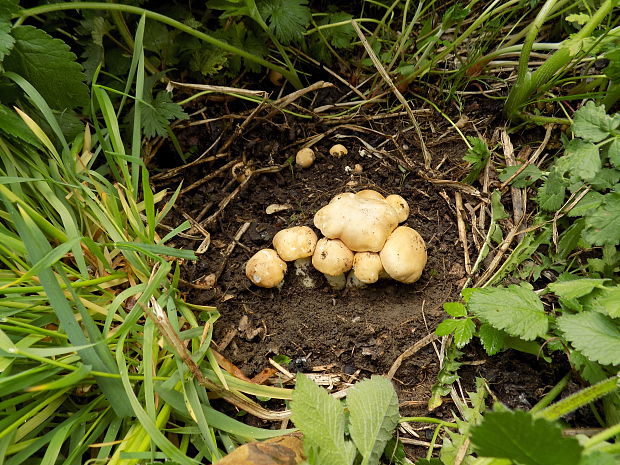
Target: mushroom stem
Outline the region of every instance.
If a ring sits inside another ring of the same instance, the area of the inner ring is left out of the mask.
[[[354,271],[352,271],[348,274],[347,279],[346,287],[349,288],[359,288],[357,289],[365,288],[368,286],[357,278]]]
[[[315,282],[313,278],[309,274],[309,269],[311,262],[312,256],[309,257],[301,258],[294,261],[295,272],[296,276],[300,276],[301,278],[302,285],[307,288],[315,288]]]
[[[345,288],[346,284],[346,277],[344,273],[335,276],[329,275],[325,275],[326,278],[328,283],[332,289],[337,290],[341,290]]]

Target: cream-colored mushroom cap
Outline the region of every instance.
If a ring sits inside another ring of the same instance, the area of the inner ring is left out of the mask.
[[[326,238],[339,239],[351,250],[358,252],[368,251],[379,252],[390,234],[398,224],[398,216],[396,212],[385,200],[362,198],[358,196],[347,196],[343,194],[341,198],[334,199],[327,205],[321,208],[314,216],[314,224]]]
[[[321,238],[317,243],[312,259],[312,264],[317,270],[326,275],[333,276],[337,276],[342,274],[352,268],[354,255],[352,251],[347,248],[342,241],[335,239]]]
[[[303,148],[297,152],[296,157],[296,164],[303,168],[308,168],[313,164],[315,160],[315,156],[314,151],[310,148]]]
[[[405,199],[399,195],[393,194],[388,196],[385,200],[395,209],[398,215],[398,222],[400,223],[404,222],[408,218],[410,211],[409,205]]]
[[[379,254],[374,252],[359,252],[354,255],[353,268],[355,277],[361,282],[365,284],[371,284],[378,281],[380,274],[383,270],[383,268]]]
[[[347,154],[348,150],[341,144],[337,144],[333,146],[332,146],[329,151],[330,155],[335,156],[333,157],[339,158]]]
[[[369,189],[365,189],[356,193],[355,195],[360,198],[367,198],[383,200],[385,199],[385,197],[377,191]]]
[[[286,261],[290,261],[312,256],[318,239],[316,233],[310,228],[306,226],[297,226],[282,230],[275,234],[273,240],[273,244],[276,251],[281,258]]]
[[[250,258],[246,265],[246,275],[256,286],[267,288],[272,288],[278,286],[282,281],[287,268],[286,263],[280,258],[275,250],[271,249],[262,249]]]
[[[355,198],[355,194],[351,192],[344,192],[346,193],[342,193],[338,194],[331,199],[330,202],[331,203],[332,203],[339,200],[343,198]]]
[[[427,262],[427,255],[425,243],[423,239],[417,231],[407,226],[400,226],[390,235],[380,253],[381,261],[384,269],[391,278],[404,283],[413,283],[419,279]]]

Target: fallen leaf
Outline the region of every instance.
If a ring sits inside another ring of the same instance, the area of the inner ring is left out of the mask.
[[[295,436],[287,435],[260,442],[250,442],[239,447],[225,457],[218,461],[216,465],[297,465],[304,459],[303,452],[303,445],[301,439]]]
[[[287,204],[270,204],[270,205],[266,207],[266,214],[270,215],[278,212],[286,210],[291,208],[291,206]]]

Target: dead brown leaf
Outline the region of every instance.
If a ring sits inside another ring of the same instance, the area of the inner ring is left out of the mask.
[[[250,442],[239,447],[218,462],[217,465],[295,465],[300,463],[303,459],[303,447],[301,439],[297,436],[287,435],[260,442]]]

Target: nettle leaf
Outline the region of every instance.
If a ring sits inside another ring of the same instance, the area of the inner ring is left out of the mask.
[[[594,179],[601,168],[601,161],[598,147],[594,143],[584,141],[580,139],[572,139],[565,148],[565,154],[556,161],[556,168],[563,173],[569,172],[571,176],[588,181]]]
[[[257,5],[262,18],[266,21],[278,40],[284,44],[288,44],[293,41],[298,41],[302,39],[307,26],[311,19],[311,12],[307,0],[261,0]]]
[[[343,406],[339,401],[331,396],[306,376],[300,373],[297,377],[296,385],[292,395],[291,412],[291,418],[295,425],[303,434],[308,446],[320,448],[321,464],[330,465],[348,465],[352,463],[355,457],[355,446],[350,442],[344,440],[345,420]]]
[[[489,324],[485,324],[481,325],[478,331],[478,336],[487,355],[495,355],[503,349],[505,345],[505,333],[495,328]]]
[[[363,458],[362,464],[374,465],[378,463],[387,443],[392,437],[399,420],[399,411],[397,394],[391,382],[386,378],[378,376],[372,376],[371,378],[357,383],[351,389],[347,396],[347,404],[349,411],[349,432],[352,440]]]
[[[69,46],[61,40],[53,38],[43,31],[31,26],[14,27],[12,31],[15,41],[14,48],[4,61],[4,68],[23,77],[39,91],[52,109],[62,110],[89,105],[89,91],[84,82],[85,78],[82,68],[76,61],[76,56],[70,50]]]
[[[565,281],[557,281],[548,285],[548,288],[559,297],[568,299],[579,298],[591,293],[595,288],[602,288],[607,280],[605,279],[595,279],[585,278],[583,279],[577,279]]]
[[[458,348],[461,348],[467,344],[472,338],[475,332],[476,328],[471,318],[466,318],[464,319],[447,319],[441,322],[436,328],[435,333],[439,336],[444,336],[449,334],[453,334],[455,343]]]
[[[575,112],[572,127],[574,134],[578,137],[590,142],[600,142],[609,136],[610,132],[618,127],[619,121],[607,115],[604,105],[597,105],[592,101],[588,101],[585,105]]]
[[[573,315],[563,315],[557,319],[557,324],[569,342],[584,355],[591,360],[607,365],[620,365],[620,331],[612,319],[600,313],[594,312],[584,312]]]
[[[523,465],[577,465],[580,461],[583,448],[576,439],[564,437],[559,424],[540,418],[536,419],[529,412],[521,411],[503,411],[501,412],[490,412],[485,415],[481,424],[472,428],[471,440],[474,447],[479,456],[504,458]]]
[[[596,245],[617,245],[620,241],[620,193],[614,192],[605,195],[601,206],[585,217],[586,226],[582,234],[584,239],[590,243]]]
[[[497,329],[504,330],[510,335],[527,340],[532,340],[545,334],[548,329],[548,320],[542,303],[538,295],[531,290],[520,286],[513,285],[506,288],[491,288],[479,289],[471,296],[468,306],[470,312]]]

